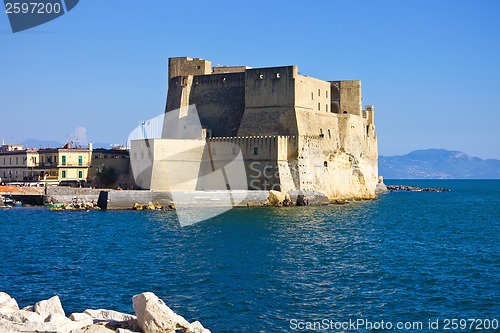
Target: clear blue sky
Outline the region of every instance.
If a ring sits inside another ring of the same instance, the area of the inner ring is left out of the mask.
[[[403,154],[415,149],[440,148],[459,150],[484,158],[500,158],[500,0],[463,1],[457,0],[418,1],[354,0],[312,1],[234,1],[82,0],[72,11],[54,21],[24,32],[12,34],[5,12],[0,12],[0,138],[10,143],[36,138],[63,142],[79,127],[85,128],[88,141],[124,144],[130,131],[142,120],[154,117],[164,111],[167,88],[167,58],[177,56],[209,58],[214,64],[260,67],[297,64],[301,73],[326,80],[361,79],[363,86],[363,104],[375,106],[380,155]]]

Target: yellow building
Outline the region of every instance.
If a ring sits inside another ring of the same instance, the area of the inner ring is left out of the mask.
[[[38,170],[39,180],[45,182],[49,185],[54,185],[58,184],[62,181],[80,181],[87,180],[91,160],[92,150],[91,143],[88,148],[75,148],[69,143],[61,148],[48,148],[38,150],[39,158],[39,163]]]

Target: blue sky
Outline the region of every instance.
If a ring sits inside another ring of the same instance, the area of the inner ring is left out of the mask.
[[[462,151],[484,158],[500,158],[500,113],[497,98],[500,94],[500,0],[461,1],[342,0],[322,1],[224,1],[82,0],[72,11],[53,21],[29,30],[12,34],[6,13],[0,13],[0,139],[12,143],[34,138],[64,142],[70,133],[83,132],[89,141],[125,144],[128,134],[140,121],[154,117],[164,111],[167,88],[167,58],[178,56],[200,57],[211,60],[213,64],[261,67],[297,64],[301,73],[326,80],[362,79],[364,105],[374,105],[380,155],[404,154],[414,149],[443,148]]]

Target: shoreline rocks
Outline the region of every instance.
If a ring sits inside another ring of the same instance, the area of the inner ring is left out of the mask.
[[[388,191],[402,191],[423,192],[449,192],[452,190],[445,188],[423,188],[414,186],[400,185],[386,185]]]
[[[16,332],[31,333],[45,332],[50,333],[172,333],[180,332],[185,333],[211,333],[208,329],[204,328],[201,323],[197,321],[190,323],[181,316],[172,311],[166,304],[153,293],[147,292],[133,296],[133,305],[136,315],[132,315],[104,309],[92,310],[88,309],[81,313],[73,313],[67,318],[58,296],[38,302],[34,305],[20,309],[16,300],[4,292],[0,292],[0,333],[12,333]]]

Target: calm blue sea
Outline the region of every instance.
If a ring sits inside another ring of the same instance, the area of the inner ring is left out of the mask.
[[[485,320],[500,320],[500,180],[386,181],[391,184],[446,187],[453,191],[447,193],[399,192],[382,195],[379,200],[339,206],[315,207],[251,208],[234,209],[208,221],[182,228],[176,220],[175,212],[127,211],[51,212],[43,208],[20,208],[0,211],[0,289],[17,299],[21,307],[58,294],[68,315],[89,308],[104,308],[133,314],[131,296],[144,291],[153,291],[175,311],[191,321],[198,320],[213,332],[305,332],[370,331],[369,322],[380,332],[390,331],[380,323],[417,325],[405,331],[434,332],[428,325],[438,320],[439,331],[445,331],[446,320],[457,319],[480,319],[484,321],[482,332],[496,331],[484,328]],[[365,320],[364,326],[338,328],[341,323]],[[461,332],[475,331],[469,327]]]

